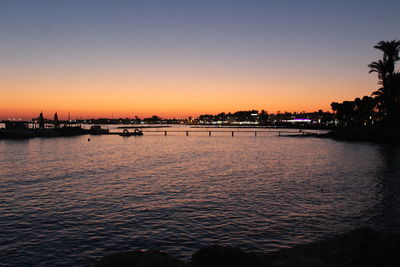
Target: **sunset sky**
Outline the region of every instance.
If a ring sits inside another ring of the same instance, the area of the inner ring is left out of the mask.
[[[358,96],[368,95],[377,88],[376,76],[368,73],[367,65],[382,56],[372,46],[381,40],[400,39],[400,1],[338,0],[333,1],[323,0],[307,1],[229,0],[198,1],[182,0],[102,1],[98,0],[38,1],[2,0],[0,6],[0,119],[15,118],[30,119],[42,110],[48,118],[56,111],[65,119],[69,111],[72,117],[146,117],[154,114],[164,117],[183,117],[262,108],[269,112],[330,110],[331,101],[351,100]]]

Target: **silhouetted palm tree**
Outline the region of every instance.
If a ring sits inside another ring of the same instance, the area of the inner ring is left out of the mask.
[[[400,103],[398,95],[399,90],[397,80],[398,73],[395,73],[395,64],[399,59],[400,45],[400,41],[394,40],[390,41],[382,41],[377,44],[374,48],[381,50],[383,53],[383,59],[381,60],[375,61],[368,65],[370,69],[369,73],[377,72],[379,81],[378,83],[382,85],[382,87],[372,94],[378,102],[379,109],[382,111],[387,120],[394,123],[400,111],[399,107],[398,107]]]
[[[384,54],[383,59],[383,61],[386,65],[388,73],[391,74],[394,72],[394,66],[396,61],[399,60],[400,42],[400,41],[396,40],[391,40],[393,41],[380,41],[374,48],[381,50]]]
[[[384,84],[387,78],[388,73],[389,73],[387,64],[383,61],[381,60],[377,60],[379,61],[375,61],[368,65],[368,66],[370,69],[369,73],[377,72],[379,81],[380,84]]]
[[[372,93],[372,97],[365,96],[361,99],[357,98],[353,101],[345,101],[341,103],[335,102],[331,103],[332,110],[336,113],[336,117],[342,125],[372,125],[375,118],[379,118],[378,121],[381,121],[394,125],[400,126],[400,72],[395,71],[396,62],[400,60],[400,41],[396,40],[390,41],[382,41],[373,47],[380,50],[383,52],[383,56],[381,60],[375,61],[368,65],[369,69],[369,73],[377,73],[379,81],[378,82],[381,86],[378,90]],[[380,112],[376,113],[376,108]]]
[[[394,74],[391,80],[391,87],[393,88],[393,92],[395,99],[396,109],[397,119],[399,123],[400,121],[400,72],[398,72]]]
[[[384,112],[384,108],[382,104],[383,104],[384,100],[384,91],[383,86],[376,91],[373,92],[372,95],[376,101],[377,107],[380,112]]]

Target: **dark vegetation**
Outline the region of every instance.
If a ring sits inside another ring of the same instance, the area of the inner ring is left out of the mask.
[[[384,127],[399,127],[400,119],[400,72],[396,71],[396,64],[399,60],[400,45],[400,41],[394,40],[390,41],[382,41],[373,47],[383,52],[382,59],[375,61],[368,65],[371,73],[377,73],[379,88],[369,96],[365,96],[361,98],[357,98],[353,101],[345,101],[341,103],[333,102],[331,106],[336,115],[340,126],[348,126],[369,127],[373,126]]]
[[[329,266],[333,267],[340,266],[399,266],[400,258],[400,233],[385,233],[366,228],[354,230],[349,232],[326,240],[298,246],[288,249],[283,249],[276,252],[266,253],[258,253],[244,252],[237,248],[218,246],[208,246],[197,251],[193,254],[190,262],[184,262],[162,252],[152,251],[138,251],[118,253],[105,257],[95,264],[96,267],[106,267],[110,266],[121,267],[176,267],[234,267],[279,266]]]
[[[381,86],[369,96],[365,96],[361,98],[357,98],[353,101],[345,101],[341,103],[333,102],[331,106],[336,115],[338,125],[337,129],[329,133],[326,137],[332,137],[336,139],[340,139],[358,141],[364,141],[395,144],[400,144],[400,72],[396,70],[396,64],[399,60],[400,45],[400,41],[394,40],[390,41],[382,41],[373,47],[383,52],[382,59],[375,61],[368,65],[370,73],[376,73],[378,77],[378,84]]]

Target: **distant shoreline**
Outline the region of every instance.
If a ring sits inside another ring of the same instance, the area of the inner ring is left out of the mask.
[[[307,126],[303,126],[299,127],[298,125],[192,125],[191,128],[244,128],[265,129],[286,129],[307,130],[333,130],[333,128],[331,127],[321,127]]]
[[[364,128],[350,127],[348,128],[338,128],[330,131],[326,133],[318,133],[302,132],[305,134],[298,134],[280,135],[287,137],[308,137],[327,138],[339,141],[360,142],[366,142],[379,144],[383,144],[400,145],[400,129],[392,128]]]
[[[143,128],[168,128],[173,126],[167,125],[155,125],[153,126],[120,126],[116,128],[119,129],[128,129]]]

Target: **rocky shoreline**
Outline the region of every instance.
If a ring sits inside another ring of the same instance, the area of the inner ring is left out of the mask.
[[[378,143],[393,144],[400,145],[400,128],[341,128],[330,131],[329,133],[319,136],[321,137],[332,138],[336,140],[357,141]]]
[[[400,260],[400,233],[393,233],[381,232],[368,228],[361,228],[321,241],[297,246],[290,248],[268,253],[260,253],[244,252],[237,248],[218,246],[209,246],[196,251],[189,262],[182,261],[164,252],[154,251],[136,251],[116,253],[101,259],[94,265],[97,267],[107,267],[111,266],[120,267],[223,267],[280,266],[329,266],[333,267],[340,266],[399,266]]]

